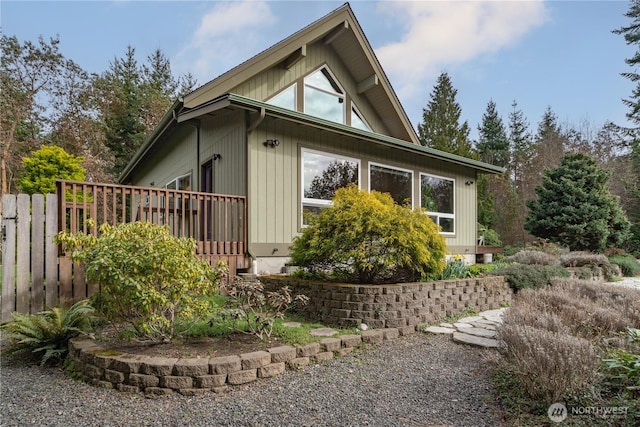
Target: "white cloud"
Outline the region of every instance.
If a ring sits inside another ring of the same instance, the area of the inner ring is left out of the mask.
[[[261,35],[265,27],[274,23],[275,19],[266,1],[243,0],[245,1],[221,2],[203,15],[198,25],[189,40],[172,61],[172,64],[179,74],[190,72],[198,80],[198,84],[204,84],[224,72],[234,67],[257,53],[263,46],[264,41]]]
[[[401,98],[410,98],[425,80],[429,80],[449,66],[466,62],[485,54],[495,52],[503,48],[514,44],[527,33],[547,20],[547,11],[543,2],[535,1],[386,1],[378,3],[378,10],[396,23],[403,22],[403,27],[401,40],[386,44],[376,49],[376,53],[384,69],[389,75]]]

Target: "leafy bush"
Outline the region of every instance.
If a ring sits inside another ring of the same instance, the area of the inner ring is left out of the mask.
[[[640,275],[640,263],[633,256],[626,254],[628,255],[615,255],[609,258],[609,262],[619,266],[623,275],[626,277],[634,277]]]
[[[426,276],[437,276],[443,270],[446,244],[433,221],[422,212],[395,204],[390,195],[374,191],[369,192],[350,186],[337,190],[332,204],[315,217],[310,218],[310,226],[304,229],[301,236],[294,239],[291,252],[291,262],[313,272],[330,272],[335,280],[357,283],[390,283],[402,281],[414,281]]]
[[[195,255],[196,241],[190,238],[178,238],[170,235],[168,226],[160,226],[144,222],[133,222],[112,227],[106,224],[100,227],[99,237],[89,235],[62,233],[57,236],[57,241],[65,244],[73,250],[72,259],[77,262],[86,262],[86,274],[88,281],[100,284],[100,292],[95,295],[94,304],[97,311],[116,327],[123,325],[132,326],[139,337],[155,340],[170,340],[177,334],[176,323],[195,316],[207,314],[215,304],[212,297],[225,270],[224,263],[213,267]]]
[[[609,261],[605,255],[601,254],[597,254],[586,252],[571,252],[564,254],[560,257],[560,263],[565,267],[581,267],[589,265],[595,265],[599,266],[604,265],[608,265]]]
[[[57,307],[32,315],[26,315],[18,313],[12,313],[13,321],[2,325],[2,330],[7,332],[10,345],[9,349],[2,354],[22,354],[30,359],[39,361],[41,365],[48,364],[60,364],[65,358],[68,352],[68,341],[73,338],[91,332],[94,310],[86,299],[75,303],[71,308]]]
[[[625,335],[632,350],[622,349],[618,349],[610,351],[607,358],[602,361],[608,369],[610,377],[618,381],[618,383],[624,387],[636,387],[640,385],[640,329],[631,328],[627,328]]]
[[[526,288],[531,288],[535,289],[549,285],[553,277],[569,277],[570,273],[564,268],[558,265],[548,266],[519,264],[508,266],[494,271],[493,274],[505,277],[511,287],[516,291]]]
[[[541,265],[546,266],[558,264],[558,259],[554,256],[544,252],[533,250],[523,250],[518,252],[512,256],[508,258],[509,261],[521,264],[532,265]]]
[[[31,157],[23,158],[22,160],[24,171],[19,181],[21,190],[28,194],[39,193],[41,194],[56,193],[56,179],[64,179],[80,181],[85,179],[86,171],[81,165],[84,159],[68,153],[62,148],[57,146],[42,146],[41,148],[33,152]]]
[[[289,287],[282,287],[277,292],[267,291],[259,280],[245,280],[239,277],[235,277],[231,284],[222,285],[222,290],[228,297],[228,303],[232,308],[221,313],[222,317],[230,317],[236,321],[241,320],[247,324],[249,332],[262,340],[270,337],[273,330],[275,319],[284,317],[284,313],[292,303],[306,304],[310,298],[298,293],[293,299]],[[235,327],[237,331],[245,332],[242,328]]]
[[[498,232],[481,224],[478,224],[477,227],[484,239],[484,245],[491,246],[502,246],[502,242],[500,239]]]

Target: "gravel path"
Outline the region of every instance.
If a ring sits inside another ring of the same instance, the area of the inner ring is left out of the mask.
[[[211,393],[196,397],[176,395],[151,399],[138,394],[134,395],[96,388],[70,379],[58,370],[19,366],[2,360],[1,370],[0,426],[289,426],[503,426],[502,413],[495,401],[485,358],[494,351],[452,343],[450,336],[414,335],[399,338],[378,348],[370,349],[294,372],[289,371],[277,377],[234,388],[228,393],[219,395]]]

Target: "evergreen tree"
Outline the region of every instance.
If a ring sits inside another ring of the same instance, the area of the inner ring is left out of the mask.
[[[516,188],[520,187],[523,180],[524,175],[530,164],[533,153],[533,146],[529,129],[529,125],[522,111],[518,107],[517,102],[514,100],[512,104],[512,111],[509,115],[509,142],[511,149],[511,159],[509,165],[509,169]]]
[[[525,219],[525,229],[534,235],[567,246],[572,250],[586,250],[600,252],[607,248],[618,247],[627,239],[629,224],[615,197],[609,191],[606,185],[609,178],[608,173],[598,167],[594,159],[582,154],[569,154],[563,157],[558,167],[545,171],[542,184],[535,189],[538,198],[527,203],[529,212]]]
[[[143,142],[146,130],[142,119],[143,93],[141,86],[142,79],[141,71],[135,58],[135,49],[129,46],[124,57],[115,59],[110,63],[109,70],[104,73],[98,81],[97,85],[101,93],[101,107],[103,124],[105,128],[106,144],[114,158],[114,164],[111,172],[116,176],[121,172]]]
[[[633,231],[634,235],[634,247],[629,248],[635,252],[640,253],[640,75],[637,71],[640,64],[640,0],[631,0],[629,8],[625,16],[631,20],[630,24],[613,31],[614,34],[623,35],[627,45],[635,46],[635,52],[632,57],[625,59],[626,64],[633,70],[620,74],[635,84],[634,88],[629,98],[623,99],[623,103],[628,107],[627,117],[634,127],[625,130],[628,135],[629,158],[635,173],[634,179],[629,182],[627,186],[628,191],[633,200],[634,209],[627,213],[634,223]]]
[[[491,100],[488,104],[485,112],[482,118],[482,124],[478,126],[479,136],[479,140],[476,145],[476,149],[482,161],[492,164],[504,167],[508,166],[509,156],[509,140],[507,137],[505,128],[502,119],[498,114],[495,101]]]
[[[423,109],[423,122],[418,127],[419,134],[422,145],[450,153],[471,158],[475,157],[469,138],[469,127],[466,121],[460,126],[461,107],[456,100],[457,90],[453,88],[451,80],[447,73],[443,72],[438,78],[433,90],[430,95],[430,99],[427,108]]]

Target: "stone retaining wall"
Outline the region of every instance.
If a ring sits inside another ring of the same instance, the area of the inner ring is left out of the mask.
[[[368,344],[378,344],[397,337],[401,334],[397,329],[363,331],[361,335],[346,335],[336,338],[326,338],[317,342],[298,347],[286,346],[275,347],[268,350],[248,353],[233,356],[193,359],[171,358],[131,355],[102,348],[95,341],[76,339],[70,340],[68,361],[72,362],[72,371],[86,381],[100,387],[135,393],[140,392],[163,395],[178,392],[184,395],[197,395],[209,391],[224,392],[229,385],[238,385],[281,374],[286,369],[299,369],[312,363],[317,363],[348,354],[363,343]]]
[[[361,285],[306,281],[295,279],[288,276],[259,277],[266,289],[274,290],[284,286],[291,288],[294,294],[304,294],[310,298],[310,302],[304,309],[310,317],[327,324],[334,324],[342,326],[354,326],[364,322],[371,328],[397,328],[402,334],[411,333],[420,325],[433,322],[446,316],[458,313],[467,308],[474,308],[480,311],[494,309],[511,302],[513,292],[502,276],[430,282],[383,285]]]

